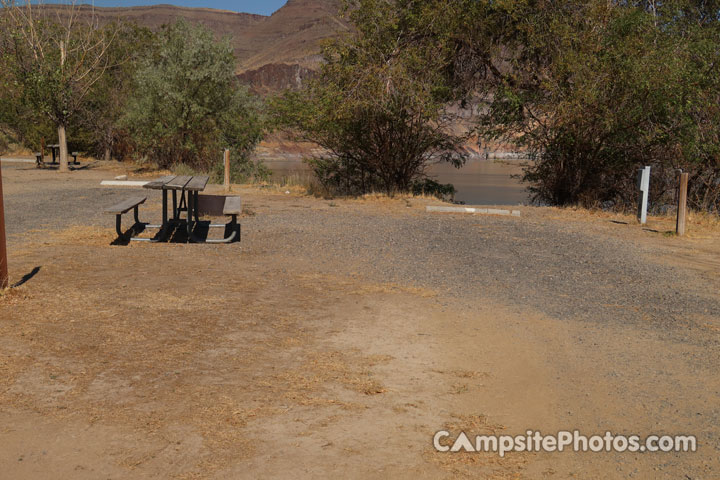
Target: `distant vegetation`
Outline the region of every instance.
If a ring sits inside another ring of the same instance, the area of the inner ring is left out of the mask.
[[[230,148],[235,158],[246,159],[263,134],[260,102],[249,94],[247,88],[239,85],[234,73],[235,61],[228,41],[214,41],[212,33],[202,27],[181,20],[163,30],[155,37],[148,54],[141,59],[133,79],[133,88],[120,121],[134,142],[136,152],[151,160],[161,168],[180,164],[205,171],[212,170],[214,165],[218,165],[222,148]],[[255,173],[250,162],[245,162],[246,176]]]
[[[232,150],[234,180],[239,181],[255,176],[266,177],[266,170],[248,158],[264,131],[261,103],[234,76],[235,60],[227,40],[216,41],[209,30],[180,20],[155,32],[129,24],[112,23],[102,27],[73,17],[73,7],[68,7],[67,16],[46,15],[42,8],[4,3],[5,7],[0,19],[0,128],[34,151],[39,149],[43,138],[46,144],[61,140],[61,170],[67,168],[67,138],[73,148],[104,158],[129,158],[151,162],[161,169],[179,165],[198,171],[214,172],[220,168],[223,148]]]
[[[558,205],[576,204],[625,208],[636,202],[635,170],[644,165],[653,166],[651,201],[657,204],[672,203],[678,168],[691,173],[690,202],[693,208],[718,211],[720,199],[720,2],[690,0],[625,2],[598,0],[556,2],[513,0],[499,2],[487,0],[358,0],[346,2],[358,35],[339,39],[327,47],[320,77],[303,92],[285,95],[278,113],[280,123],[292,127],[300,137],[326,147],[329,155],[311,162],[321,180],[349,193],[380,187],[388,191],[408,189],[412,182],[423,181],[425,166],[434,161],[463,162],[455,148],[461,139],[448,133],[449,105],[470,105],[477,108],[472,128],[482,140],[506,140],[535,158],[524,174],[537,201]]]
[[[156,33],[128,25],[67,25],[5,13],[0,18],[0,130],[37,149],[40,138],[56,138],[66,128],[74,147],[107,157],[144,158],[166,168],[174,164],[210,171],[219,166],[220,148],[232,147],[239,177],[263,176],[264,170],[247,159],[269,125],[321,146],[325,154],[308,160],[318,179],[331,193],[356,195],[367,191],[449,193],[452,187],[437,184],[426,177],[427,168],[437,161],[462,166],[467,139],[510,142],[534,158],[523,175],[539,203],[626,208],[636,202],[635,170],[644,165],[653,166],[651,200],[656,204],[672,204],[678,168],[690,173],[690,205],[698,210],[720,210],[720,2],[716,0],[624,1],[591,0],[559,2],[516,0],[354,0],[344,2],[346,16],[355,29],[326,44],[319,74],[300,91],[286,92],[262,103],[236,82],[231,46],[200,27],[181,22]],[[9,140],[0,131],[0,147]]]
[[[672,203],[677,184],[677,168],[690,173],[690,201],[693,208],[717,211],[720,206],[720,6],[720,2],[687,0],[621,2],[600,0],[560,2],[526,1],[494,2],[466,2],[455,37],[457,74],[472,94],[480,96],[490,107],[478,117],[478,131],[483,138],[506,138],[534,154],[536,160],[526,171],[525,177],[539,201],[560,205],[574,204],[626,207],[636,203],[635,170],[644,165],[652,166],[651,201],[657,205]]]
[[[308,161],[318,178],[329,192],[352,195],[380,191],[390,194],[428,188],[428,193],[443,193],[449,188],[428,180],[425,173],[428,166],[437,162],[447,162],[460,167],[466,159],[461,149],[467,136],[453,134],[452,127],[456,120],[446,109],[447,104],[454,100],[445,75],[446,59],[437,49],[440,39],[426,36],[423,2],[362,1],[349,12],[349,17],[356,28],[356,35],[339,38],[327,45],[320,73],[301,92],[288,92],[275,102],[275,117],[281,127],[290,128],[299,139],[318,143],[328,154]]]

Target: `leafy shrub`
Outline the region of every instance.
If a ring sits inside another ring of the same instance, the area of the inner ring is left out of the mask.
[[[599,0],[559,2],[491,1],[457,0],[467,13],[455,28],[455,66],[469,93],[489,105],[478,117],[481,137],[512,142],[535,156],[524,177],[538,201],[557,205],[578,204],[593,206],[606,201],[622,208],[634,205],[637,195],[635,184],[636,169],[646,165],[653,166],[651,202],[672,202],[677,181],[676,169],[691,171],[690,204],[698,209],[719,209],[720,145],[717,126],[720,122],[720,18],[717,2],[608,2]]]
[[[201,171],[211,171],[222,163],[222,148],[231,148],[242,165],[239,169],[253,174],[258,173],[257,165],[246,158],[263,135],[263,124],[259,101],[238,83],[234,73],[235,61],[229,40],[216,41],[210,31],[199,25],[193,25],[183,20],[166,27],[157,37],[153,52],[141,65],[135,77],[134,94],[130,100],[124,122],[134,141],[139,154],[147,157],[163,168],[182,163]]]
[[[274,103],[275,120],[281,127],[290,129],[296,138],[318,144],[327,154],[311,159],[309,163],[321,184],[330,192],[353,195],[380,190],[390,195],[411,190],[414,181],[423,181],[428,165],[446,161],[458,167],[467,159],[461,148],[466,137],[454,134],[452,128],[454,119],[447,108],[450,95],[445,83],[444,66],[438,63],[438,42],[420,31],[415,17],[427,13],[424,2],[361,0],[356,3],[349,16],[356,28],[355,34],[342,37],[326,45],[322,69],[303,91],[286,93]]]

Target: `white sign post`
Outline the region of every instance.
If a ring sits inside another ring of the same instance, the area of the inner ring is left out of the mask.
[[[647,215],[648,201],[650,182],[650,166],[646,166],[638,171],[638,185],[639,191],[638,213],[637,217],[641,225],[647,224]]]

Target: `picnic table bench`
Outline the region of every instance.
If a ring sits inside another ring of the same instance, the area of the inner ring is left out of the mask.
[[[139,205],[143,204],[146,200],[146,196],[134,196],[120,202],[106,209],[105,212],[107,213],[116,215],[116,231],[119,237],[124,237],[125,235],[122,229],[122,215],[133,209],[134,211],[134,217],[135,223],[134,227],[142,224],[139,219]]]
[[[228,224],[208,224],[207,228],[225,228],[228,235],[221,239],[209,239],[201,240],[195,234],[194,230],[200,224],[199,213],[199,192],[204,190],[209,180],[208,176],[178,176],[170,175],[159,178],[144,185],[145,189],[162,190],[162,223],[155,225],[140,222],[138,216],[138,208],[147,198],[138,196],[129,198],[105,211],[116,215],[116,228],[120,237],[125,237],[121,229],[121,216],[134,208],[135,223],[143,228],[158,228],[160,233],[153,239],[134,237],[135,225],[131,231],[130,240],[158,242],[167,239],[169,232],[175,227],[183,227],[186,231],[188,241],[195,243],[230,243],[239,238],[239,226],[237,222],[237,216],[241,214],[241,206],[240,197],[226,197],[222,214],[232,217]],[[169,213],[169,198],[168,191],[172,196],[172,209]],[[186,214],[184,219],[182,213]]]

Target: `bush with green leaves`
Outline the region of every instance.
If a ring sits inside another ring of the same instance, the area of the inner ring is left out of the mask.
[[[179,20],[158,34],[150,54],[141,64],[135,76],[134,92],[129,101],[123,122],[134,140],[138,153],[164,168],[177,164],[184,164],[200,171],[210,171],[222,162],[223,148],[231,148],[233,163],[243,164],[234,169],[249,177],[263,172],[249,158],[249,154],[263,135],[263,120],[259,101],[240,85],[234,73],[235,61],[228,39],[216,41],[211,32],[202,26]]]
[[[446,66],[439,63],[445,57],[436,55],[440,43],[417,28],[420,24],[415,17],[427,14],[429,10],[422,2],[404,1],[362,0],[349,6],[349,17],[356,31],[331,42],[324,49],[324,62],[319,73],[303,91],[288,92],[274,102],[275,119],[281,127],[290,129],[296,138],[318,144],[326,153],[309,161],[318,179],[330,193],[355,195],[373,191],[381,191],[391,195],[400,192],[410,192],[415,181],[422,181],[427,175],[427,168],[434,163],[447,162],[459,167],[466,159],[461,147],[466,137],[453,133],[453,119],[447,108],[450,99],[444,74]]]
[[[553,2],[449,0],[463,5],[464,14],[456,26],[453,37],[456,72],[469,93],[489,105],[479,117],[479,133],[483,138],[508,140],[535,157],[524,177],[538,201],[558,205],[569,204],[631,206],[636,202],[635,174],[638,167],[653,166],[651,200],[657,203],[671,203],[677,183],[676,169],[690,171],[690,203],[694,208],[716,210],[720,207],[720,145],[717,127],[720,121],[720,3],[679,0],[664,2],[608,2],[604,0]]]
[[[108,160],[112,158],[123,159],[128,152],[131,140],[126,129],[122,123],[122,117],[126,110],[133,88],[134,77],[140,65],[152,50],[154,35],[150,30],[132,23],[119,23],[113,26],[115,37],[107,52],[109,63],[106,73],[100,78],[88,96],[79,115],[79,123],[84,133],[81,137],[85,144],[83,149],[94,156]],[[78,138],[77,134],[70,137],[76,142]]]

